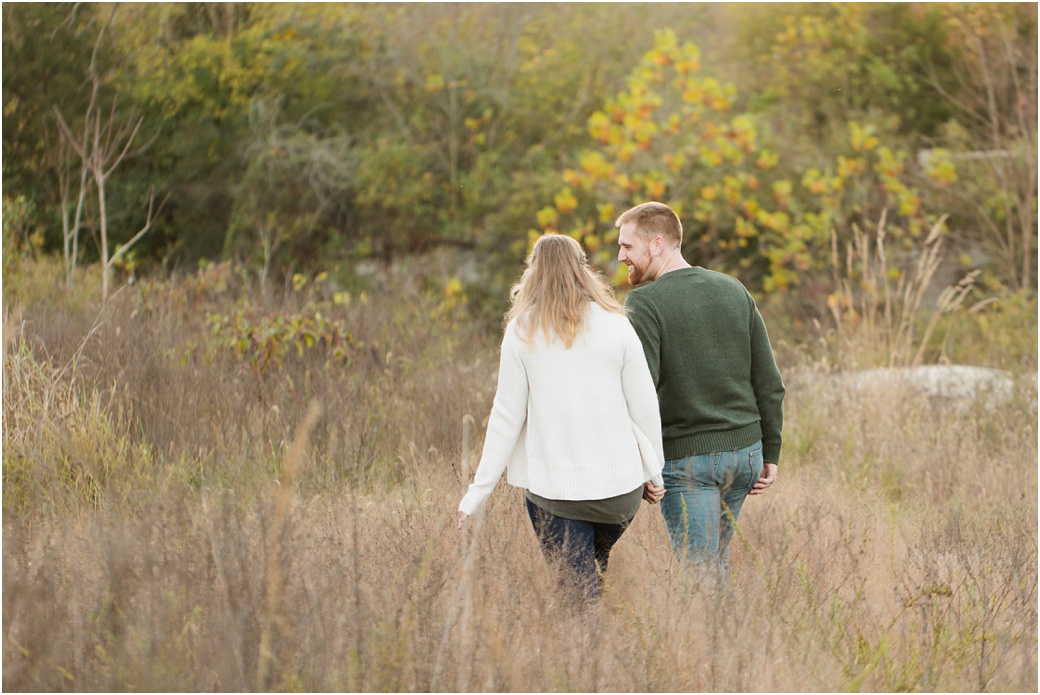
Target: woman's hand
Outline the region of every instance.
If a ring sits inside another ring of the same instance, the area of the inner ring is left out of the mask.
[[[642,498],[651,504],[657,504],[663,497],[665,493],[665,487],[656,485],[649,481],[644,484],[644,489]]]
[[[457,520],[457,530],[461,531],[463,528],[464,521],[468,518],[467,514],[459,510]]]

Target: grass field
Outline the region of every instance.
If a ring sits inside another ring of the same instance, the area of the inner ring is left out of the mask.
[[[1037,691],[1037,416],[1036,304],[1005,316],[987,312],[992,338],[977,323],[944,327],[968,359],[1018,372],[1022,386],[1012,401],[998,407],[936,403],[899,390],[865,399],[832,378],[858,339],[829,340],[784,334],[785,321],[766,315],[789,389],[780,479],[766,495],[747,502],[732,552],[730,592],[715,600],[693,589],[671,555],[659,511],[645,505],[613,554],[605,597],[596,611],[577,615],[558,595],[522,508],[522,493],[503,482],[465,537],[454,531],[455,510],[477,460],[494,391],[499,333],[465,317],[457,305],[415,287],[348,298],[303,284],[283,302],[261,308],[249,300],[250,284],[220,265],[174,283],[143,283],[120,291],[100,315],[83,291],[50,290],[53,270],[40,264],[5,289],[3,424],[3,686],[4,690],[603,691]],[[1018,323],[1017,337],[995,329]]]

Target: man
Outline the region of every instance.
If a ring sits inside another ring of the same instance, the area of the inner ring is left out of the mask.
[[[777,479],[785,389],[772,352],[764,322],[751,295],[736,278],[688,264],[681,255],[682,225],[676,213],[665,204],[650,202],[632,208],[619,217],[619,261],[627,264],[632,289],[624,302],[642,343],[659,398],[665,458],[662,510],[673,549],[680,561],[690,562],[724,585],[728,571],[728,546],[745,497],[764,493]],[[649,500],[660,492],[648,484],[645,494]]]

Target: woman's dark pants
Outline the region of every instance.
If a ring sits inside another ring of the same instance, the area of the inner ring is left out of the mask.
[[[593,602],[599,599],[602,585],[602,574],[607,569],[610,550],[627,528],[631,520],[621,524],[599,523],[567,519],[556,516],[534,504],[529,500],[525,500],[528,513],[544,554],[550,563],[559,563],[571,576],[584,601]]]

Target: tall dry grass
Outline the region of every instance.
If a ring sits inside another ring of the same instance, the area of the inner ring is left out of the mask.
[[[829,690],[1024,691],[1037,689],[1037,441],[1035,388],[1002,409],[943,408],[905,392],[866,401],[822,379],[809,379],[789,393],[781,478],[768,494],[746,503],[732,556],[729,593],[711,597],[695,590],[672,558],[657,509],[645,505],[613,554],[605,598],[592,612],[576,612],[557,592],[523,510],[521,492],[501,484],[469,539],[454,532],[453,514],[467,482],[461,470],[479,454],[479,429],[493,398],[498,336],[493,330],[446,329],[439,324],[438,298],[403,291],[336,308],[366,346],[347,368],[332,368],[308,353],[265,377],[259,396],[254,376],[230,359],[181,361],[184,342],[204,337],[200,314],[247,300],[248,288],[230,286],[185,302],[176,287],[162,287],[159,300],[123,291],[105,310],[53,310],[28,298],[5,326],[3,417],[3,688],[13,690],[97,690],[796,691]],[[476,425],[464,448],[464,417]],[[307,415],[311,400],[321,403],[322,416]]]

